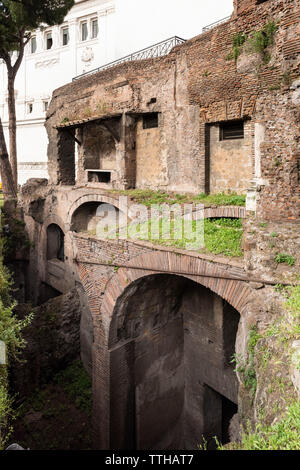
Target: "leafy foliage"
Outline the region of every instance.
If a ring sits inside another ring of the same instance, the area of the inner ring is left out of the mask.
[[[289,266],[293,266],[295,263],[295,258],[290,255],[283,253],[278,253],[275,258],[275,261],[279,264],[283,263],[287,263]]]
[[[234,256],[238,257],[242,256],[241,242],[242,234],[242,223],[241,219],[207,219],[204,223],[205,249],[214,254],[223,254],[227,256],[234,257]]]
[[[289,289],[289,295],[288,300],[287,300],[285,305],[287,309],[289,309],[292,313],[294,315],[298,317],[300,317],[300,284]]]
[[[254,364],[255,356],[255,349],[258,342],[261,338],[261,336],[258,332],[258,329],[256,325],[253,325],[249,332],[247,348],[247,358],[243,358],[236,355],[233,356],[232,362],[235,363],[235,371],[239,373],[243,381],[245,387],[249,390],[251,398],[253,401],[256,392],[257,384],[257,380],[255,368]]]
[[[277,24],[273,21],[269,21],[261,30],[255,31],[249,39],[248,44],[250,51],[257,53],[263,54],[266,48],[273,44],[275,34],[278,28]]]
[[[241,246],[242,234],[243,232],[241,219],[214,218],[204,220],[204,239],[205,251],[215,254],[222,254],[231,257],[239,257],[243,254]],[[162,217],[159,221],[159,237],[151,239],[151,220],[142,223],[132,224],[128,229],[128,237],[131,238],[134,232],[138,234],[137,238],[143,240],[148,240],[155,244],[170,246],[174,246],[181,249],[191,248],[190,240],[186,237],[184,230],[182,230],[182,236],[176,237],[176,230],[178,230],[178,225],[182,227],[183,219],[179,218],[169,221]],[[197,221],[192,221],[192,236],[196,236],[196,231],[203,228],[196,225]]]
[[[70,397],[75,403],[77,407],[83,409],[87,414],[91,413],[92,403],[92,395],[91,380],[87,374],[80,361],[76,361],[66,369],[56,375],[54,379],[55,382],[63,387]]]
[[[243,433],[241,443],[232,445],[233,450],[300,450],[300,402],[296,401],[289,406],[281,418],[275,423],[268,426],[264,426],[260,423],[257,424],[254,431],[249,430],[248,432]],[[229,448],[220,446],[219,450],[226,450]]]
[[[25,342],[22,336],[22,330],[32,321],[32,314],[28,315],[25,319],[19,320],[14,313],[14,309],[16,305],[11,296],[11,286],[12,284],[11,277],[8,271],[3,265],[1,257],[0,258],[0,340],[5,343],[7,355],[7,362],[12,358],[17,359],[21,349],[25,346]],[[14,415],[12,408],[12,401],[8,391],[8,379],[7,364],[0,365],[0,449],[3,448],[11,432],[11,427],[10,423]],[[3,238],[0,231],[1,242],[0,253],[2,252]]]
[[[238,32],[238,33],[234,35],[232,42],[232,49],[231,53],[227,56],[227,60],[232,60],[233,58],[236,62],[239,56],[240,56],[242,47],[244,43],[245,43],[247,39],[247,35],[242,32]]]
[[[19,50],[21,45],[30,38],[30,32],[43,24],[51,25],[60,24],[68,11],[74,5],[74,0],[47,0],[42,2],[37,0],[2,0],[0,3],[0,57],[3,52],[7,53],[10,51]]]
[[[250,54],[257,53],[261,54],[264,63],[268,63],[271,57],[269,53],[267,52],[267,48],[273,44],[274,40],[275,34],[278,28],[277,23],[271,20],[267,23],[266,23],[262,29],[253,32],[248,35],[242,32],[238,32],[233,38],[231,53],[227,56],[227,60],[231,60],[233,59],[236,61],[243,51]]]

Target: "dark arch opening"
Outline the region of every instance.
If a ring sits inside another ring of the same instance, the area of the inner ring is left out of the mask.
[[[62,230],[59,226],[55,224],[50,224],[47,229],[47,260],[57,259],[63,262],[65,258],[64,253],[64,234]]]
[[[100,202],[94,201],[84,203],[77,208],[74,212],[72,216],[71,223],[71,231],[80,232],[96,232],[97,223],[103,218],[97,214],[97,210],[103,205],[108,209],[115,212],[116,216],[116,227],[118,223],[119,213],[119,209],[112,205]],[[105,214],[107,214],[107,210],[105,210]]]
[[[141,278],[128,287],[117,301],[111,325],[110,337],[111,389],[111,414],[110,447],[121,449],[197,449],[205,437],[211,450],[216,446],[214,435],[224,444],[230,440],[231,429],[236,423],[238,382],[231,359],[235,349],[236,336],[240,317],[237,311],[223,299],[205,287],[193,281],[176,275],[158,274]]]

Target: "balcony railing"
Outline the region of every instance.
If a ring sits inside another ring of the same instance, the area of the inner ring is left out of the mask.
[[[77,80],[81,78],[115,66],[125,62],[135,61],[140,60],[159,57],[164,56],[170,53],[173,48],[178,45],[182,44],[186,42],[184,39],[175,36],[151,46],[126,56],[117,60],[104,65],[98,68],[84,73],[73,78],[73,81]]]
[[[227,21],[231,18],[231,15],[215,22],[204,27],[203,26],[202,32],[204,32],[208,31],[221,24],[226,22]]]

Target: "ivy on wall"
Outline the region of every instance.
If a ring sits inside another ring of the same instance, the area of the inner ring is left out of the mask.
[[[251,54],[257,53],[261,55],[263,63],[267,64],[270,60],[271,56],[267,49],[274,43],[274,38],[278,27],[276,21],[271,20],[265,24],[263,28],[257,31],[255,31],[247,35],[247,34],[243,32],[239,32],[234,35],[232,43],[232,49],[230,53],[227,57],[227,60],[233,60],[233,58],[236,62],[238,58],[242,53]]]

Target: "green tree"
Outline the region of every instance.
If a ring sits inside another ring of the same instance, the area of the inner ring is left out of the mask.
[[[26,44],[30,41],[32,31],[44,25],[50,26],[62,23],[67,13],[74,4],[74,0],[48,0],[44,1],[36,0],[2,0],[0,3],[0,58],[4,60],[7,68],[8,84],[8,103],[9,125],[9,151],[11,170],[15,192],[17,191],[17,161],[16,128],[15,93],[14,89],[16,76],[22,62],[23,57]],[[6,159],[7,153],[5,145],[3,145],[3,137],[0,140],[0,168],[2,179],[8,192],[11,192],[12,181],[11,180],[11,175],[7,173],[7,163]],[[14,61],[12,51],[17,51],[17,57]],[[14,193],[9,195],[14,198]],[[0,137],[4,133],[0,131]],[[0,120],[0,126],[2,129],[2,124]]]

